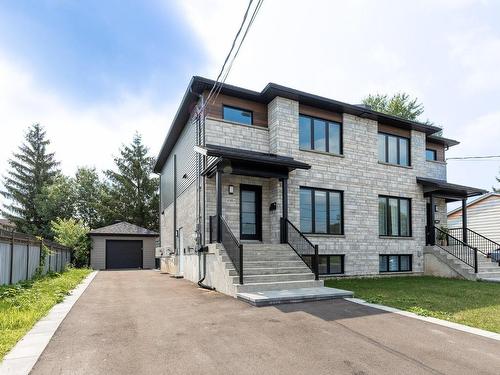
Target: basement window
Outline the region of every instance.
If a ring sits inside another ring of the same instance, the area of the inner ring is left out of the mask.
[[[344,274],[344,255],[335,255],[331,254],[323,255],[323,254],[318,256],[319,258],[319,275],[325,275]],[[313,261],[313,256],[305,255],[304,259],[308,265],[312,267]]]
[[[412,271],[412,255],[379,255],[379,272],[383,273],[384,272],[407,272]]]

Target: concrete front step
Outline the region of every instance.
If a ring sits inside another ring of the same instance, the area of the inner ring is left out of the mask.
[[[324,285],[323,280],[309,280],[305,281],[294,281],[282,282],[260,283],[250,283],[241,285],[237,284],[234,284],[237,293],[243,293],[264,291],[275,290],[285,290],[301,288],[306,288],[323,287]]]
[[[302,260],[293,260],[291,261],[250,261],[244,262],[244,269],[249,268],[278,268],[285,267],[283,268],[290,267],[300,267],[304,266],[307,267]],[[231,268],[233,268],[231,262],[225,264],[231,264]]]
[[[245,264],[244,269],[244,276],[257,275],[282,274],[290,274],[311,273],[310,269],[305,266],[303,267],[283,267],[255,268],[247,267]],[[228,269],[230,276],[236,276],[238,275],[237,271],[233,268]]]
[[[477,277],[480,278],[500,278],[500,272],[478,272]]]
[[[323,287],[316,287],[314,288],[301,288],[285,290],[269,290],[258,292],[237,293],[237,298],[257,307],[265,306],[288,303],[309,302],[314,301],[336,299],[340,298],[353,297],[353,293],[349,291],[339,289]]]
[[[286,274],[275,274],[253,275],[246,275],[244,272],[244,283],[261,283],[280,282],[297,281],[301,281],[314,280],[314,274],[310,273]],[[233,283],[238,283],[239,279],[239,276],[232,276],[233,280]]]
[[[264,255],[255,255],[257,256],[251,255],[244,255],[243,259],[245,263],[246,262],[265,261],[289,261],[300,260],[300,258],[296,255],[279,255],[275,256],[268,254]],[[225,262],[228,262],[232,260],[227,255],[223,255],[221,259]]]

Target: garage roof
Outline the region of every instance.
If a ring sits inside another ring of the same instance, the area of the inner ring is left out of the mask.
[[[95,229],[89,232],[90,235],[103,236],[109,235],[116,236],[126,236],[149,237],[157,237],[158,233],[142,227],[123,221],[111,225]]]

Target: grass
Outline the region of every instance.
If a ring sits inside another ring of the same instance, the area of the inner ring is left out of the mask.
[[[63,300],[65,296],[81,282],[83,278],[92,271],[88,269],[80,269],[70,268],[62,273],[53,273],[37,279],[8,286],[0,286],[0,360],[4,357],[7,352],[29,331],[38,320],[45,316],[52,307]]]
[[[324,285],[328,286],[353,291],[356,297],[366,300],[367,302],[385,305],[412,312],[424,316],[434,317],[494,332],[500,333],[500,284],[423,276],[425,277],[416,277],[372,278],[327,280]]]

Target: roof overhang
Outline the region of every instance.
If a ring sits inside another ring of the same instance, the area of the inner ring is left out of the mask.
[[[311,169],[310,165],[306,163],[298,161],[290,157],[247,150],[244,150],[216,145],[208,144],[202,147],[200,146],[195,146],[195,151],[207,157],[213,157],[216,159],[206,167],[202,174],[210,176],[217,170],[221,170],[225,173],[261,177],[267,177],[284,178],[288,177],[288,173],[296,169]]]
[[[427,135],[427,140],[429,140],[431,142],[443,145],[447,147],[447,148],[458,145],[461,142],[459,142],[455,140],[439,136],[435,135],[429,135],[428,137]]]
[[[273,83],[269,83],[261,92],[254,91],[231,85],[225,84],[222,87],[220,93],[231,96],[267,104],[278,96],[297,101],[303,104],[329,111],[351,114],[359,117],[366,118],[407,130],[415,130],[423,132],[428,136],[437,133],[443,129],[430,125],[404,119],[394,116],[378,112],[365,107],[350,104],[308,93]],[[182,100],[160,152],[157,158],[154,168],[154,172],[160,173],[171,151],[190,116],[193,109],[204,92],[211,90],[215,81],[206,78],[195,76],[191,80]]]
[[[418,184],[422,185],[424,192],[424,196],[428,196],[432,195],[436,197],[443,198],[448,202],[460,200],[488,193],[486,190],[472,187],[449,183],[443,180],[429,178],[417,177],[416,180]]]

